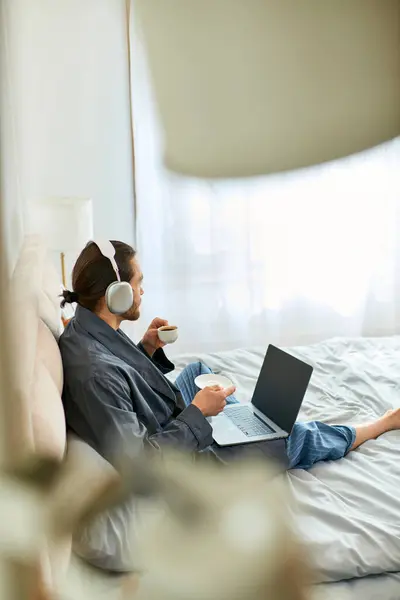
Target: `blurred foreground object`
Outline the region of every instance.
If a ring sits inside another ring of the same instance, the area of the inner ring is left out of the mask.
[[[214,463],[205,462],[194,465],[185,457],[171,456],[155,464],[155,481],[159,487],[160,510],[152,512],[150,519],[143,519],[138,554],[144,574],[136,596],[137,600],[262,600],[300,600],[305,598],[306,569],[300,548],[292,530],[286,504],[288,497],[283,488],[282,481],[267,463],[244,462],[222,468]],[[162,511],[162,501],[166,507]]]
[[[131,518],[126,518],[129,512],[118,522],[115,541],[129,536],[129,541],[121,541],[125,551],[131,554],[131,563],[138,577],[128,575],[121,580],[120,592],[124,600],[228,600],[304,600],[311,579],[301,546],[294,532],[288,508],[289,498],[284,482],[269,463],[245,461],[223,467],[213,461],[206,460],[194,463],[191,457],[184,454],[167,452],[150,457],[143,454],[136,455],[133,447],[128,444],[120,455],[120,473],[123,485],[118,488],[120,505],[132,502]],[[111,507],[94,519],[89,527],[104,519],[104,515],[113,514],[115,507]],[[117,545],[109,539],[110,545],[118,552]],[[74,589],[69,584],[68,593]]]
[[[367,149],[397,136],[400,132],[400,0],[217,0],[133,0],[139,24],[143,30],[156,99],[165,135],[164,162],[173,171],[198,177],[238,177],[259,175],[300,168],[339,158]]]

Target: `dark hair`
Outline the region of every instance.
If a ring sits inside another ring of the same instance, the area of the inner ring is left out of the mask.
[[[91,241],[86,246],[80,254],[74,266],[72,274],[72,283],[73,291],[64,290],[62,296],[61,307],[63,308],[66,303],[77,303],[93,312],[96,308],[100,299],[104,297],[107,288],[112,282],[116,280],[116,275],[109,259],[102,255],[97,245]],[[132,260],[135,256],[136,252],[130,245],[117,241],[110,241],[116,250],[115,259],[118,266],[121,280],[129,282],[132,278],[134,274]]]

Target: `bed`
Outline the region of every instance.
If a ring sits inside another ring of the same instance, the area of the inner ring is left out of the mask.
[[[343,460],[317,465],[309,471],[292,471],[283,476],[296,506],[296,519],[302,536],[307,542],[316,570],[316,583],[313,589],[312,600],[352,600],[361,597],[365,600],[392,600],[400,598],[400,465],[399,457],[400,432],[391,432],[375,441],[369,442]],[[310,346],[293,348],[291,352],[311,363],[315,370],[300,415],[300,419],[320,419],[330,423],[361,423],[377,417],[390,408],[400,406],[400,336],[386,338],[364,339],[335,339]],[[55,340],[60,323],[57,303],[58,287],[56,276],[52,278],[42,249],[35,240],[28,240],[25,245],[13,279],[20,309],[16,311],[20,321],[18,328],[21,339],[26,339],[24,364],[31,366],[35,395],[28,386],[27,400],[34,401],[32,407],[33,443],[40,453],[62,457],[65,447],[64,424],[60,396],[61,382],[60,361]],[[176,368],[173,378],[192,360],[202,360],[215,371],[228,375],[237,385],[237,396],[242,402],[250,399],[266,348],[259,347],[205,355],[184,355],[175,359]],[[94,585],[98,581],[105,598],[118,591],[119,583],[106,577],[82,579],[78,569],[73,569],[81,587],[87,584]],[[69,543],[67,539],[64,547],[60,547],[59,557],[52,551],[52,570],[65,570],[69,559]],[[34,322],[38,323],[37,336],[32,336]],[[48,385],[44,390],[39,385],[40,381]],[[34,377],[38,367],[42,376]]]
[[[400,597],[400,431],[394,431],[365,444],[342,460],[315,465],[310,471],[293,470],[284,475],[290,494],[295,500],[297,522],[301,535],[307,542],[315,568],[316,580],[314,595],[316,600],[345,600],[363,596],[363,600],[375,598],[390,600]],[[400,406],[400,336],[383,338],[346,339],[338,338],[309,346],[292,348],[290,352],[314,365],[313,376],[299,416],[300,420],[321,420],[333,424],[358,424],[372,420],[391,408]],[[174,378],[189,361],[202,360],[214,370],[230,377],[237,386],[237,396],[240,401],[250,400],[266,349],[258,347],[205,355],[186,355],[175,358],[176,369]]]

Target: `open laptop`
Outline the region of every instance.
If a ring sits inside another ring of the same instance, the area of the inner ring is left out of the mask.
[[[213,430],[213,437],[218,446],[228,446],[289,437],[297,417],[313,371],[311,366],[274,346],[269,344],[251,402],[247,404],[237,404],[227,405],[221,414],[209,420]]]

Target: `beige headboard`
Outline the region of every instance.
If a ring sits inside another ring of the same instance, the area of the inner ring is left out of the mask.
[[[12,313],[15,349],[15,354],[18,358],[17,365],[19,391],[24,413],[21,417],[21,426],[16,435],[15,443],[19,443],[39,454],[62,459],[65,451],[66,443],[66,429],[61,397],[63,381],[63,372],[61,358],[56,339],[61,331],[61,319],[59,303],[60,283],[56,272],[39,237],[31,236],[25,239],[11,282]]]

